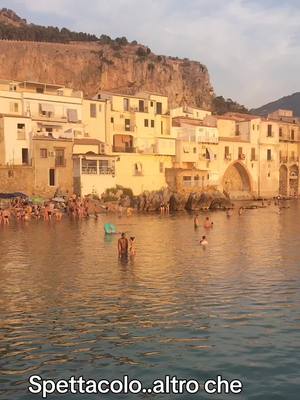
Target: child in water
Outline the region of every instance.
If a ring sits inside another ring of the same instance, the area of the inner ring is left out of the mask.
[[[129,244],[129,252],[130,256],[134,256],[136,255],[135,242],[135,237],[131,236],[133,237],[130,237]]]

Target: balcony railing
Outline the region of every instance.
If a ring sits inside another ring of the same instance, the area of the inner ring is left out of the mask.
[[[55,160],[55,166],[58,167],[66,167],[66,159],[63,157],[56,157]]]
[[[115,173],[115,169],[112,167],[99,167],[99,174],[108,175],[113,175]]]
[[[297,156],[290,156],[289,159],[290,162],[299,162],[299,157]]]
[[[135,153],[137,148],[133,147],[117,146],[113,146],[113,152],[117,152],[130,153]]]
[[[134,125],[127,125],[123,124],[125,125],[114,124],[113,127],[114,131],[119,132],[134,132]]]

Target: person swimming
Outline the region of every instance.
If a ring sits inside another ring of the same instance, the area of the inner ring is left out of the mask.
[[[208,245],[208,242],[205,235],[203,236],[202,237],[202,238],[199,243],[200,243],[200,245],[204,246]]]

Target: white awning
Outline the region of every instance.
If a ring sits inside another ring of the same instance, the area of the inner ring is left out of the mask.
[[[45,112],[53,112],[54,114],[54,106],[53,104],[43,103],[41,105],[40,103],[41,110]]]
[[[67,109],[67,116],[68,122],[78,122],[78,117],[77,110],[75,109]]]

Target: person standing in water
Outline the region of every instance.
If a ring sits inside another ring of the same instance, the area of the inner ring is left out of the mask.
[[[118,252],[119,258],[121,258],[123,259],[128,257],[128,240],[126,237],[125,233],[122,233],[121,236],[118,241]]]
[[[135,242],[135,238],[133,235],[131,238],[130,236],[129,245],[129,252],[130,256],[134,256],[136,255]]]
[[[198,219],[199,215],[197,213],[194,218],[194,227],[195,229],[198,228],[200,223],[199,222],[199,217]]]
[[[213,227],[213,222],[211,222],[209,217],[206,217],[206,219],[204,223],[204,228],[208,229]]]

